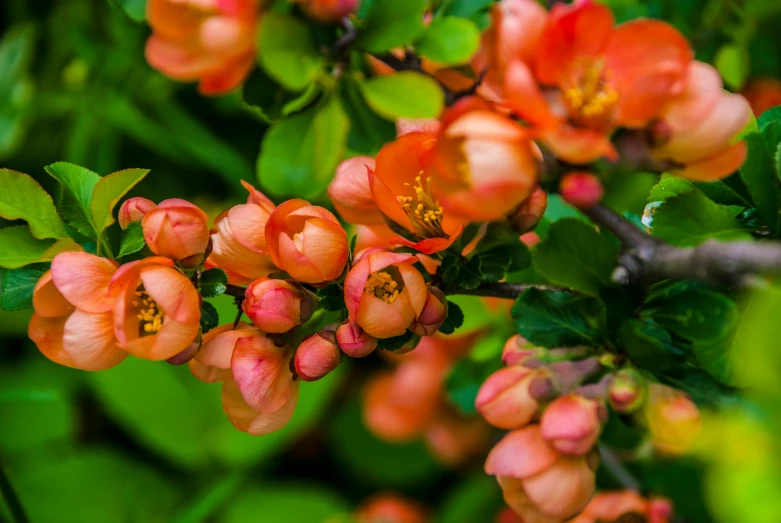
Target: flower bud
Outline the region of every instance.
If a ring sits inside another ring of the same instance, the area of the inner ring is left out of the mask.
[[[342,355],[337,346],[334,331],[323,329],[305,339],[297,348],[294,363],[296,372],[304,381],[315,381],[325,376],[337,367],[341,362]]]
[[[377,339],[366,333],[361,327],[354,323],[347,321],[338,327],[336,331],[336,340],[339,347],[344,353],[353,358],[362,358],[373,352],[377,345]]]
[[[355,11],[358,8],[359,0],[308,0],[303,3],[303,10],[312,18],[318,21],[325,22],[335,22]]]
[[[567,394],[556,399],[545,409],[540,422],[541,431],[544,438],[549,441],[554,448],[564,454],[578,456],[585,455],[597,442],[602,426],[602,420],[600,414],[600,409],[604,411],[604,407],[599,400],[585,398],[576,394]]]
[[[180,261],[185,261],[187,266],[196,266],[200,264],[209,242],[210,236],[208,224],[208,216],[196,206],[189,202],[179,199],[169,199],[163,201],[156,207],[145,214],[142,221],[142,226],[146,243],[155,254]]]
[[[623,414],[627,414],[633,412],[639,408],[645,400],[646,394],[646,385],[645,380],[635,369],[623,369],[615,374],[608,388],[608,400],[612,408],[617,412]]]
[[[410,325],[409,330],[416,334],[423,336],[429,336],[434,334],[445,321],[447,314],[447,301],[443,292],[437,288],[429,286],[425,304],[419,316]]]
[[[502,361],[506,366],[521,365],[523,361],[539,354],[540,350],[520,335],[516,334],[506,341],[502,354]]]
[[[429,519],[425,509],[415,502],[404,498],[400,496],[388,493],[375,495],[362,503],[356,512],[357,523],[426,523]]]
[[[124,231],[132,222],[140,222],[144,218],[145,214],[155,208],[156,204],[151,200],[141,197],[134,197],[125,201],[121,206],[118,215],[118,219],[120,226]]]
[[[584,172],[570,172],[563,177],[559,183],[559,192],[563,199],[575,207],[582,209],[587,209],[596,205],[601,201],[604,194],[602,184],[598,177],[590,173]]]
[[[254,281],[248,286],[242,306],[243,310],[254,324],[262,331],[268,333],[284,333],[304,323],[311,317],[315,307],[314,296],[296,283],[283,280],[270,279],[264,277]]]
[[[375,159],[368,156],[357,156],[344,161],[338,166],[335,175],[328,188],[328,195],[340,216],[347,221],[354,224],[375,225],[384,225],[385,221],[377,206],[369,184],[369,169],[375,170]]]
[[[648,392],[648,397],[643,407],[643,413],[649,428],[654,445],[660,450],[672,454],[682,454],[688,451],[691,447],[699,433],[702,425],[699,409],[682,391],[666,386],[658,384],[650,384]]]
[[[537,412],[539,404],[530,394],[529,389],[533,380],[539,376],[542,371],[529,369],[523,366],[514,366],[501,369],[493,373],[481,386],[476,397],[475,406],[482,416],[491,424],[499,428],[508,429],[518,429],[529,423]]]
[[[519,234],[523,234],[533,230],[543,217],[547,207],[547,193],[538,186],[509,216],[509,220],[511,225]]]
[[[202,336],[198,335],[196,339],[189,346],[179,353],[167,359],[167,363],[174,365],[182,365],[187,363],[197,355],[201,347],[202,341]]]

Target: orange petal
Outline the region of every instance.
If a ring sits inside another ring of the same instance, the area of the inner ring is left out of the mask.
[[[291,355],[288,347],[276,347],[271,340],[262,335],[239,338],[236,342],[231,361],[233,376],[245,400],[255,410],[265,412],[273,412],[279,410],[288,400],[294,389],[293,377],[289,365]]]
[[[349,249],[346,232],[338,223],[333,223],[320,218],[313,218],[308,220],[304,228],[303,235],[304,240],[302,250],[304,255],[317,269],[325,281],[333,280],[340,276],[344,270],[349,254]]]
[[[112,309],[113,301],[107,294],[109,283],[118,266],[110,260],[83,252],[65,252],[56,256],[52,262],[51,270],[54,283],[66,300],[81,310],[94,313],[106,312]]]
[[[714,181],[728,176],[740,168],[747,156],[747,147],[745,142],[741,141],[728,147],[721,152],[702,160],[688,165],[682,169],[672,171],[672,173],[678,176],[697,181]]]
[[[522,479],[531,477],[543,471],[556,462],[560,455],[543,438],[538,425],[531,425],[522,429],[513,431],[504,436],[494,447],[489,454],[485,463],[485,472],[490,475]]]
[[[67,317],[47,318],[35,312],[28,323],[28,336],[36,345],[42,354],[52,361],[58,364],[74,368],[76,367],[69,354],[63,351],[63,337],[64,327]]]
[[[207,95],[213,95],[226,93],[231,91],[241,85],[253,67],[255,60],[255,49],[223,64],[217,69],[209,72],[201,77],[198,87],[198,91],[202,94]]]
[[[200,301],[197,291],[188,278],[178,271],[169,267],[149,265],[140,269],[140,278],[146,291],[162,310],[166,317],[181,323],[187,323],[198,324],[200,320]]]
[[[73,367],[85,370],[94,371],[107,369],[119,364],[128,354],[117,346],[113,330],[113,318],[111,313],[92,313],[76,310],[68,319],[64,325],[62,349],[70,358]]]
[[[541,512],[551,517],[564,519],[573,517],[585,507],[595,490],[595,475],[586,462],[585,457],[575,458],[562,456],[555,464],[540,474],[524,479],[523,484],[529,498]]]
[[[286,425],[292,417],[297,402],[299,383],[296,383],[288,399],[278,410],[271,412],[257,412],[245,402],[235,382],[227,381],[223,384],[222,393],[222,402],[223,408],[232,424],[238,429],[253,435],[261,435],[270,433],[280,429]]]
[[[504,90],[505,100],[513,112],[534,126],[549,128],[557,124],[557,119],[551,110],[540,88],[527,65],[520,61],[515,61],[508,65],[505,74]]]
[[[74,310],[74,306],[69,303],[57,289],[53,282],[51,270],[47,270],[36,284],[33,293],[33,306],[36,313],[43,317],[50,318],[55,318],[67,315]]]
[[[355,322],[369,334],[377,338],[387,338],[402,335],[407,329],[413,318],[405,319],[401,312],[392,304],[387,303],[372,294],[363,294],[362,298],[355,314]]]
[[[587,129],[580,129],[563,125],[542,135],[543,142],[551,149],[558,158],[573,164],[586,164],[601,158],[616,159],[617,153],[610,140],[606,134]]]
[[[281,269],[289,273],[293,278],[303,282],[312,283],[317,283],[327,281],[324,276],[312,262],[311,260],[298,250],[293,240],[287,233],[283,233],[278,237],[279,259],[277,266]]]

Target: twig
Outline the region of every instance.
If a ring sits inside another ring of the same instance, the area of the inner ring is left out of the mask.
[[[485,282],[474,289],[466,289],[459,287],[450,287],[446,286],[441,290],[447,295],[465,295],[511,299],[516,299],[527,290],[534,288],[545,291],[562,291],[572,293],[576,292],[571,289],[547,285],[542,285],[511,283],[499,282],[501,283],[493,283]]]
[[[357,31],[353,23],[348,17],[345,17],[340,20],[340,25],[344,28],[345,32],[334,43],[329,49],[328,52],[331,56],[337,57],[343,54],[355,41],[358,35]]]
[[[639,482],[624,465],[618,456],[610,449],[603,444],[599,444],[599,449],[602,463],[605,467],[619,483],[624,488],[634,490],[640,493],[641,487]]]

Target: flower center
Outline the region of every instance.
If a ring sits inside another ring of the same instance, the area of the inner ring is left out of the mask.
[[[136,308],[138,312],[136,316],[139,321],[139,336],[145,336],[155,334],[161,329],[164,317],[164,313],[150,296],[144,290],[135,292],[137,299],[132,301],[132,305]]]
[[[403,283],[400,284],[388,271],[378,271],[369,275],[364,289],[364,293],[371,294],[389,304],[393,303],[403,289]],[[399,276],[398,280],[402,279]]]
[[[445,238],[449,238],[449,235],[445,233],[441,225],[443,214],[443,208],[431,197],[431,177],[426,178],[426,187],[424,188],[422,184],[422,177],[423,171],[415,179],[415,185],[413,186],[407,183],[404,184],[414,190],[414,196],[398,196],[397,199],[410,219],[417,235],[424,238],[432,238],[436,237]]]
[[[618,94],[608,81],[609,76],[608,72],[603,71],[603,61],[590,60],[586,62],[581,62],[574,66],[571,77],[562,87],[564,101],[570,116],[570,120],[575,126],[602,131],[607,131],[612,127],[615,109],[618,99]]]

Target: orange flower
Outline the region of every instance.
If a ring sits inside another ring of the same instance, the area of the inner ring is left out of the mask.
[[[781,80],[773,78],[756,78],[749,81],[741,93],[746,98],[750,105],[755,116],[758,117],[767,110],[776,106],[781,105]]]
[[[34,312],[28,327],[28,335],[46,357],[55,362],[69,367],[92,371],[110,368],[121,362],[128,355],[117,344],[113,328],[112,301],[106,297],[109,283],[118,266],[110,260],[82,252],[68,252],[57,255],[52,262],[52,268],[44,274],[36,284],[33,295]]]
[[[146,213],[150,211],[156,207],[156,204],[151,200],[141,197],[134,197],[125,201],[121,206],[118,215],[118,220],[122,229],[126,229],[132,222],[141,222]]]
[[[490,451],[485,464],[486,474],[497,476],[497,480],[503,491],[505,502],[525,521],[554,522],[573,517],[585,507],[595,490],[595,474],[586,457],[573,457],[560,454],[543,438],[538,425],[532,425],[509,433]]]
[[[417,503],[394,494],[388,493],[375,495],[364,501],[358,509],[356,515],[357,523],[425,523],[429,521],[429,517],[425,509]]]
[[[349,356],[355,358],[359,358],[367,356],[376,349],[378,340],[364,332],[362,328],[349,321],[347,321],[338,327],[335,334],[339,349]]]
[[[180,262],[183,266],[196,267],[201,263],[209,242],[208,216],[203,211],[193,204],[185,200],[173,198],[165,200],[145,213],[141,222],[146,244],[157,255],[167,257]]]
[[[621,517],[627,514],[636,514],[647,518],[648,523],[669,523],[672,515],[672,507],[671,502],[663,498],[656,498],[646,499],[635,491],[629,490],[615,491],[601,492],[595,495],[585,508],[582,513],[567,523],[594,523],[618,521]]]
[[[373,197],[369,183],[369,171],[375,169],[375,159],[368,156],[357,156],[344,161],[338,166],[335,175],[328,188],[328,195],[340,216],[345,220],[354,224],[377,225],[384,225],[385,221]]]
[[[170,77],[180,81],[199,81],[199,92],[205,94],[219,94],[232,90],[242,82],[253,66],[255,53],[255,31],[258,21],[258,0],[149,0],[147,7],[147,18],[153,32],[146,45],[146,57],[150,65]]]
[[[500,369],[487,378],[480,388],[475,400],[476,408],[489,423],[499,428],[508,429],[515,429],[523,427],[530,422],[539,409],[539,403],[530,395],[530,386],[534,380],[543,375],[541,370],[535,370],[519,365]]]
[[[218,381],[233,380],[230,365],[233,352],[237,339],[256,335],[258,331],[255,327],[244,322],[239,322],[234,329],[232,324],[225,324],[212,329],[203,336],[202,344],[200,350],[188,364],[193,375],[198,379],[206,383],[212,383]]]
[[[588,0],[583,0],[570,5],[558,4],[553,7],[537,43],[525,42],[516,57],[506,60],[502,90],[505,100],[515,113],[540,128],[542,141],[560,158],[571,163],[588,163],[604,156],[613,158],[617,155],[609,139],[610,133],[618,127],[642,128],[657,115],[660,107],[683,89],[692,52],[685,38],[669,24],[657,20],[639,19],[615,26],[611,9]],[[539,34],[539,16],[532,18],[537,25],[530,29],[528,39]],[[528,59],[528,46],[534,47],[533,59]],[[551,88],[544,95],[538,84]]]
[[[189,346],[200,332],[200,297],[189,279],[173,267],[174,263],[171,259],[162,257],[150,257],[145,259],[122,265],[112,277],[108,287],[108,297],[113,303],[113,325],[118,345],[128,352],[140,358],[152,360],[165,360],[177,354]]]
[[[701,62],[695,62],[690,66],[686,87],[682,93],[663,107],[656,123],[651,129],[652,153],[656,159],[670,162],[675,166],[670,172],[693,180],[710,181],[725,177],[738,169],[745,159],[747,152],[746,142],[732,143],[735,137],[747,124],[751,117],[751,108],[742,96],[724,91],[719,73],[711,66]]]
[[[267,275],[277,269],[268,253],[266,242],[266,224],[275,206],[269,199],[246,182],[241,183],[250,193],[246,204],[236,205],[215,220],[216,232],[212,235],[213,249],[206,262],[206,267],[218,267],[226,271],[230,283],[239,285],[248,283],[256,279]]]
[[[371,336],[378,338],[387,338],[402,335],[421,313],[426,302],[427,290],[426,284],[421,274],[412,266],[417,260],[416,256],[371,249],[363,254],[346,276],[344,287],[345,301],[350,322],[355,323]]]
[[[278,268],[289,273],[294,279],[308,283],[319,283],[334,280],[343,273],[349,252],[346,233],[334,215],[322,207],[313,206],[301,198],[285,201],[271,213],[266,226],[266,238],[269,254]]]
[[[227,415],[230,422],[239,430],[252,435],[262,435],[277,431],[286,425],[290,420],[295,410],[298,396],[298,382],[296,382],[290,394],[278,409],[271,411],[259,411],[253,408],[245,401],[239,388],[235,381],[230,380],[224,382],[222,386],[222,406]]]
[[[380,211],[389,219],[408,231],[415,241],[398,236],[391,239],[394,243],[411,247],[425,254],[435,253],[445,249],[451,245],[463,231],[463,224],[451,214],[446,212],[432,193],[431,178],[426,172],[424,165],[424,157],[429,155],[436,142],[435,136],[427,133],[414,132],[403,135],[381,149],[376,160],[376,169],[370,173],[370,186]]]

